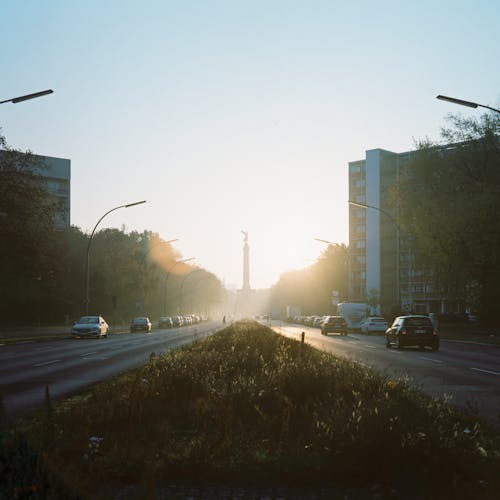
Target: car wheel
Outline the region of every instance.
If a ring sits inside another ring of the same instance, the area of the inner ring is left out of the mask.
[[[391,348],[391,343],[388,337],[386,337],[386,348]]]
[[[436,343],[432,345],[431,348],[434,352],[435,351],[439,350],[439,343]]]
[[[402,342],[401,341],[400,337],[398,335],[397,342],[397,348],[400,350],[404,349],[402,348],[404,347]]]

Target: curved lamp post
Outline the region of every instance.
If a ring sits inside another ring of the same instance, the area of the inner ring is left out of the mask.
[[[185,275],[181,284],[180,291],[180,296],[179,303],[180,313],[182,316],[183,300],[183,288],[187,278],[193,274],[200,271],[204,271],[203,270],[202,268],[197,268]]]
[[[468,107],[474,108],[481,107],[500,113],[500,110],[489,106],[473,102],[455,98],[442,95],[439,95],[435,98],[456,104]]]
[[[364,204],[348,200],[348,204],[365,209],[372,209],[377,211],[383,214],[393,223],[394,223],[397,231],[396,240],[397,238],[397,271],[396,269],[397,278],[396,282],[397,292],[398,307],[401,307],[401,301],[400,278],[400,226],[396,219],[392,215],[386,211],[378,207],[366,204]],[[410,294],[411,292],[411,285],[410,287]]]
[[[140,263],[139,275],[137,279],[137,284],[139,289],[139,282],[143,283],[142,282],[139,277],[144,270],[146,258],[153,249],[159,246],[164,246],[180,240],[177,238],[169,240],[157,242],[153,245],[148,248],[147,250],[142,256]],[[137,303],[139,304],[135,306],[138,307],[142,305],[142,301],[141,297],[138,292]],[[142,287],[141,285],[141,291]]]
[[[53,93],[53,89],[49,89],[47,90],[46,90],[30,94],[17,97],[1,101],[0,100],[0,104],[6,103],[8,102],[12,102],[13,104],[32,99],[36,98]]]
[[[183,259],[175,261],[173,265],[167,270],[167,272],[164,283],[164,313],[166,316],[167,294],[167,285],[168,279],[172,270],[174,269],[177,264],[183,263],[191,261],[196,259],[193,257],[191,258]]]
[[[88,242],[86,254],[86,282],[85,305],[85,315],[88,315],[89,301],[89,292],[90,270],[89,261],[90,249],[91,243],[96,229],[102,220],[110,213],[121,208],[128,208],[137,205],[142,204],[147,202],[145,200],[137,202],[118,206],[110,210],[103,215],[98,221],[94,227]]]
[[[347,251],[348,277],[348,289],[347,291],[349,296],[349,286],[350,266],[350,251],[349,247],[347,247]],[[319,238],[314,238],[314,240],[323,243],[327,244],[329,246],[334,246],[337,244],[331,241]],[[339,291],[337,290],[332,292],[335,294],[336,291],[338,298]]]

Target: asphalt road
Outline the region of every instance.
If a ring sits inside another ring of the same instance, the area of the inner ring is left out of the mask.
[[[407,376],[412,385],[433,396],[446,396],[451,404],[463,407],[469,403],[476,406],[482,417],[496,427],[500,429],[500,347],[496,346],[463,341],[441,340],[441,345],[438,352],[409,347],[402,350],[386,348],[384,335],[349,334],[347,337],[336,334],[321,335],[320,329],[282,323],[273,320],[272,326],[277,331],[292,338],[300,339],[301,332],[305,332],[305,341],[315,347],[349,359],[375,369],[390,377]]]
[[[25,342],[0,346],[0,389],[3,396],[3,407],[4,417],[9,418],[21,415],[39,407],[43,403],[47,385],[51,398],[55,399],[74,394],[91,385],[148,362],[152,353],[157,355],[192,342],[210,334],[222,327],[220,322],[211,321],[181,328],[167,329],[154,329],[151,334],[139,333],[110,335],[106,338],[96,339],[71,339],[68,333],[68,338],[39,342]]]

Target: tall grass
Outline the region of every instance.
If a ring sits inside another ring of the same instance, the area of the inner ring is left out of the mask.
[[[378,483],[399,491],[433,491],[434,498],[451,493],[457,498],[470,498],[472,494],[487,494],[495,480],[494,471],[500,465],[498,436],[484,428],[474,412],[460,412],[438,399],[430,398],[410,388],[405,380],[391,380],[366,368],[282,336],[254,322],[239,322],[205,340],[156,358],[147,365],[94,388],[86,394],[60,404],[47,404],[37,417],[20,423],[15,430],[4,431],[0,465],[11,478],[3,483],[4,492],[30,488],[47,495],[63,490],[66,496],[97,498],[96,484],[103,498],[109,498],[120,485],[141,484],[144,491],[163,481],[203,478],[224,481],[257,481],[304,482],[317,481],[364,485]]]

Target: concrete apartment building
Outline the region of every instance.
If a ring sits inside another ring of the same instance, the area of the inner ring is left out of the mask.
[[[349,204],[349,234],[350,248],[349,271],[349,301],[365,301],[370,292],[380,294],[380,313],[389,315],[398,308],[408,312],[419,313],[435,313],[458,312],[463,310],[463,305],[447,300],[433,282],[431,274],[415,270],[412,264],[411,240],[397,224],[398,209],[390,203],[391,188],[396,185],[405,165],[411,158],[413,151],[397,153],[381,149],[367,150],[364,160],[349,162],[349,201],[372,207],[372,209]]]
[[[47,156],[33,155],[36,165],[44,168],[37,168],[37,172],[44,181],[48,193],[53,199],[57,201],[57,210],[54,221],[55,228],[58,230],[63,230],[70,227],[70,204],[71,200],[70,196],[71,178],[71,161],[67,159]],[[4,152],[0,151],[0,155]]]
[[[40,174],[46,181],[47,190],[50,195],[57,199],[58,203],[58,210],[54,221],[56,229],[63,230],[70,227],[70,201],[71,173],[71,160],[54,157],[41,156],[36,157],[44,164],[46,168],[40,170]]]

